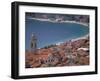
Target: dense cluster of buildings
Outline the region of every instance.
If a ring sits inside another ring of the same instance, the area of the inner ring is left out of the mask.
[[[85,65],[89,65],[89,37],[87,37],[87,38],[74,41],[70,41],[62,43],[58,45],[55,45],[49,46],[45,48],[38,49],[34,52],[30,51],[32,50],[27,50],[25,56],[26,54],[26,58],[25,61],[26,59],[25,63],[26,61],[25,65],[26,63],[26,68],[30,68],[43,67],[52,67],[56,66],[54,67],[59,66],[76,66]]]

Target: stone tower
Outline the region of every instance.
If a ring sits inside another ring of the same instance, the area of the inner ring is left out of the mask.
[[[36,53],[37,45],[37,39],[34,33],[32,33],[31,37],[31,41],[30,45],[32,53]]]

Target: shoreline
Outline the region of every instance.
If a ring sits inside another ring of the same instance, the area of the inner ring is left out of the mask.
[[[73,21],[66,20],[64,21],[65,20],[59,21],[57,19],[52,21],[53,20],[47,19],[35,18],[27,18],[30,19],[42,21],[45,21],[55,23],[73,23],[82,25],[88,27],[90,25],[87,23],[85,23]]]
[[[41,21],[45,21],[55,23],[73,23],[82,25],[86,27],[89,27],[89,24],[87,23],[78,22],[74,21],[67,21],[69,20],[63,21],[63,20],[59,22],[60,21],[55,20],[51,21],[50,19],[46,19],[36,18],[28,18],[31,19]],[[89,33],[83,36],[72,39],[71,40],[72,42],[82,39],[87,39],[85,38],[89,37]],[[65,42],[57,42],[56,45],[60,45],[61,44]],[[67,40],[66,39],[66,41],[67,41]]]
[[[77,41],[83,39],[87,39],[89,36],[89,34],[87,34],[81,37],[78,37],[74,39],[70,39],[71,41],[72,42]],[[59,45],[66,42],[67,41],[68,41],[70,40],[66,40],[65,42],[57,42],[56,45]]]
[[[81,37],[76,38],[71,40],[72,42],[83,39],[87,39],[89,36],[89,34],[87,34]]]

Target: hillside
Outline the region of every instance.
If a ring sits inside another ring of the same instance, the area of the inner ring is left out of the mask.
[[[29,50],[26,51],[25,58],[26,66],[24,67],[28,68],[32,68],[43,67],[49,67],[64,66],[78,66],[85,65],[89,65],[89,37],[88,37],[84,39],[80,39],[78,40],[65,42],[58,45],[53,45],[49,46],[39,49],[37,49],[36,53],[33,53]]]

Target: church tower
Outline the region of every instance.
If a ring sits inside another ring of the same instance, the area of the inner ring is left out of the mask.
[[[37,45],[37,39],[34,33],[32,33],[31,37],[31,41],[30,45],[32,53],[36,53]]]

